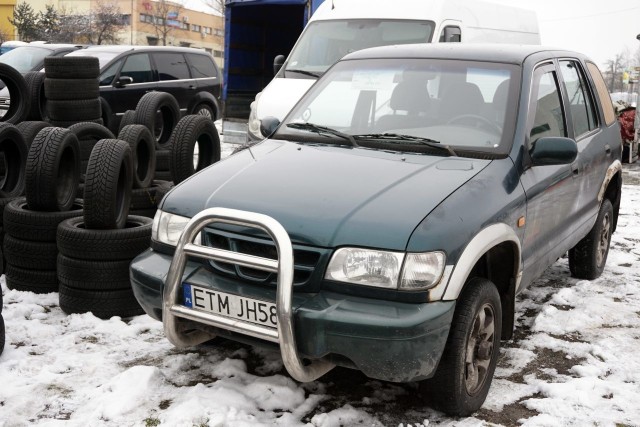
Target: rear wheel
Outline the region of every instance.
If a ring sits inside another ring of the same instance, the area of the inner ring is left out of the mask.
[[[216,117],[215,114],[213,110],[209,105],[203,103],[196,106],[193,111],[193,114],[195,114],[203,116],[213,121],[217,118]]]
[[[446,346],[434,377],[422,383],[423,390],[430,398],[435,407],[450,415],[461,416],[468,416],[480,408],[484,402],[489,391],[499,352],[502,315],[500,297],[496,287],[491,281],[483,278],[474,278],[468,282],[458,299]]]
[[[600,207],[596,222],[590,232],[574,247],[569,252],[569,265],[572,276],[581,279],[593,280],[599,277],[603,272],[608,254],[613,230],[613,207],[611,203],[608,199],[604,199]]]

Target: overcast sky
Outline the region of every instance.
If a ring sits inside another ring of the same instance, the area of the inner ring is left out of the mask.
[[[540,28],[542,43],[551,46],[565,48],[583,53],[590,57],[602,68],[604,63],[628,47],[632,56],[640,46],[640,41],[636,40],[636,35],[640,34],[640,1],[636,0],[624,1],[590,0],[491,0],[497,3],[520,6],[537,11]]]

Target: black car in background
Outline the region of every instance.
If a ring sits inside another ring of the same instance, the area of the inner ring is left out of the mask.
[[[135,109],[138,102],[144,94],[153,91],[161,91],[171,93],[179,103],[181,114],[200,114],[215,120],[221,117],[221,106],[220,102],[222,81],[221,74],[211,55],[202,49],[156,46],[99,45],[73,52],[68,56],[94,56],[99,59],[101,72],[100,77],[100,96],[107,102],[111,116],[119,121],[125,111]]]

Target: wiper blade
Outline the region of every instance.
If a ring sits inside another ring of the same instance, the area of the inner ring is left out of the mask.
[[[440,141],[429,138],[409,135],[390,133],[376,133],[372,134],[365,134],[353,135],[354,139],[386,140],[416,143],[421,145],[425,145],[431,148],[446,151],[451,156],[457,157],[457,155],[453,149],[448,145],[442,144]]]
[[[348,141],[352,147],[359,147],[352,135],[347,134],[331,128],[310,123],[290,123],[285,126],[294,129],[305,130],[316,133],[321,134],[328,134],[342,138]]]
[[[313,72],[305,70],[299,69],[285,69],[285,72],[292,72],[301,74],[317,78],[321,76],[319,75],[321,74]]]

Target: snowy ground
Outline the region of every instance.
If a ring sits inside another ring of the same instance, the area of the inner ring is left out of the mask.
[[[415,387],[369,380],[354,370],[337,369],[310,385],[295,383],[283,370],[279,354],[220,340],[184,351],[174,349],[163,336],[161,324],[144,315],[129,319],[100,320],[90,314],[66,316],[58,306],[58,294],[37,295],[9,290],[1,277],[8,345],[0,359],[0,427],[35,425],[60,426],[248,426],[265,425],[350,426],[354,425],[453,426],[523,425],[528,426],[640,426],[640,214],[640,185],[624,185],[620,219],[604,275],[593,282],[570,279],[566,259],[561,259],[517,299],[517,337],[503,345],[498,369],[486,404],[473,418],[452,419],[430,409]]]

